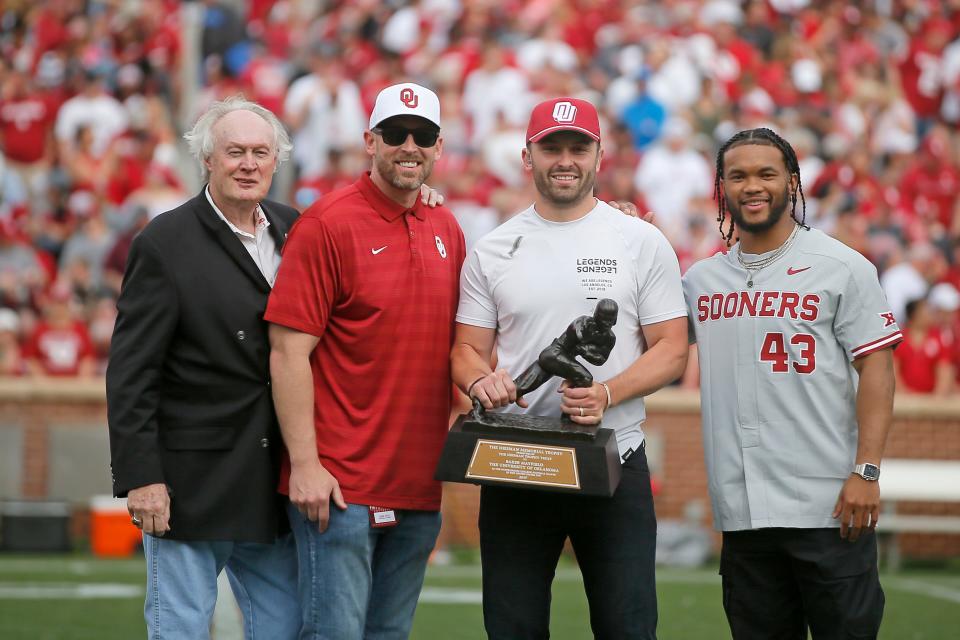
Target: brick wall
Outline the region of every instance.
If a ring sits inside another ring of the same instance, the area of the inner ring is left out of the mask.
[[[19,495],[2,497],[33,498],[48,498],[50,426],[76,424],[78,428],[92,428],[84,425],[95,425],[99,428],[106,428],[106,407],[104,395],[104,384],[102,380],[84,381],[53,380],[37,381],[17,379],[0,379],[0,425],[22,429],[22,477]]]
[[[648,455],[657,483],[656,508],[659,519],[680,519],[693,517],[709,528],[710,514],[700,433],[699,402],[697,393],[668,389],[649,397],[647,404]],[[2,497],[44,498],[48,496],[49,425],[78,424],[77,428],[103,428],[107,421],[102,382],[0,380],[0,426],[15,425],[23,430],[21,491],[19,495]],[[941,400],[919,397],[897,396],[894,425],[888,442],[886,458],[960,460],[960,398]],[[479,492],[477,486],[447,483],[444,495],[444,526],[440,538],[448,545],[476,545],[478,541],[476,526]],[[960,554],[960,535],[903,535],[900,539],[902,554],[915,557],[941,557]],[[899,513],[960,515],[960,504],[903,504],[897,506]],[[81,513],[73,529],[83,538],[86,519],[82,515],[83,504],[78,504]]]
[[[712,527],[702,446],[698,394],[672,389],[666,389],[647,399],[647,422],[644,428],[648,439],[648,455],[658,490],[655,500],[658,519],[683,519],[699,514],[698,520],[706,527]],[[925,397],[898,396],[895,405],[895,417],[885,455],[890,458],[960,460],[960,399],[936,400]],[[444,497],[445,539],[448,543],[477,545],[476,512],[479,498],[477,488],[469,485],[447,484]],[[960,555],[960,535],[901,535],[900,544],[902,555],[914,557],[939,557]],[[920,504],[902,503],[897,505],[897,512],[905,514],[943,514],[960,515],[960,504]],[[714,540],[719,546],[719,535]]]

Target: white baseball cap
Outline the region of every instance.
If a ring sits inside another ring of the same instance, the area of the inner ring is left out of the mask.
[[[369,128],[373,129],[384,121],[395,116],[409,115],[421,117],[440,127],[440,109],[439,98],[433,91],[414,83],[402,83],[387,87],[378,94],[369,122]]]
[[[17,314],[14,310],[7,308],[0,308],[0,331],[7,331],[16,332],[19,327],[19,318]]]
[[[941,283],[932,287],[928,294],[928,302],[934,307],[940,310],[951,312],[960,309],[960,293],[951,283]]]

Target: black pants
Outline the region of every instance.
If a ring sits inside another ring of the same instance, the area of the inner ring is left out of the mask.
[[[854,543],[840,538],[839,528],[807,529],[771,528],[724,533],[720,569],[723,585],[723,604],[734,640],[806,640],[808,626],[814,640],[856,640],[877,638],[885,600],[878,576],[876,536],[871,532],[863,535]]]
[[[552,580],[566,539],[570,538],[582,573],[589,606],[591,627],[596,638],[653,640],[656,636],[657,611],[654,562],[655,558],[656,523],[646,458],[642,447],[624,463],[621,482],[612,498],[587,497],[530,490],[484,486],[481,493],[479,524],[483,573],[483,601],[484,623],[488,636],[495,640],[545,639],[549,637],[549,616]]]

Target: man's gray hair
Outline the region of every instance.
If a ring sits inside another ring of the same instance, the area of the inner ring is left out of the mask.
[[[292,146],[289,136],[284,126],[272,112],[258,104],[248,100],[239,94],[213,103],[207,111],[198,119],[193,128],[182,136],[188,143],[190,152],[200,164],[203,180],[207,179],[209,173],[205,163],[212,153],[214,148],[213,126],[223,117],[233,111],[245,110],[257,114],[270,125],[274,133],[273,149],[277,157],[276,172],[280,164],[288,159]]]

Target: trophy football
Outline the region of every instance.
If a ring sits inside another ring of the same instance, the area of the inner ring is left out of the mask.
[[[601,425],[578,425],[565,416],[534,416],[527,414],[492,413],[485,411],[478,400],[474,399],[472,411],[458,418],[448,434],[434,478],[445,481],[523,488],[611,497],[619,483],[621,468],[615,433]],[[610,355],[616,339],[612,329],[618,317],[618,305],[613,299],[603,299],[598,302],[593,315],[577,317],[515,381],[519,397],[536,389],[555,376],[565,379],[571,387],[591,387],[594,377],[576,358],[581,357],[590,364],[602,365]]]

